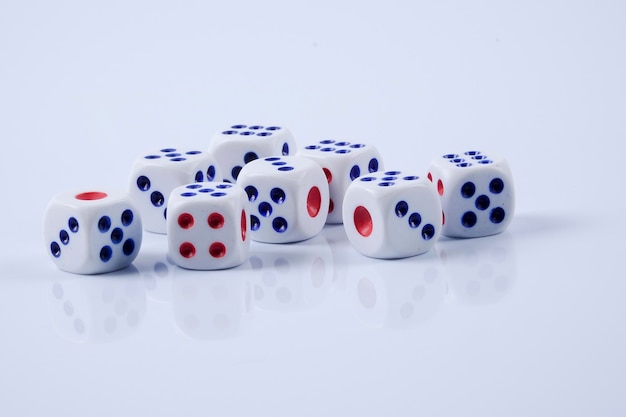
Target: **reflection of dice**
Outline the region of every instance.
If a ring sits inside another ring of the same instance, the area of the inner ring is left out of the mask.
[[[381,155],[374,146],[357,143],[352,143],[345,141],[323,140],[318,143],[306,146],[298,151],[298,155],[312,159],[322,167],[328,181],[330,194],[329,213],[326,223],[333,224],[342,223],[342,208],[344,196],[347,188],[352,181],[362,175],[375,172],[383,168]]]
[[[200,340],[215,340],[236,337],[248,328],[253,309],[250,283],[247,277],[250,272],[249,268],[244,266],[223,271],[213,271],[208,274],[204,274],[182,270],[174,271],[173,288],[173,308],[175,321],[180,330],[187,335]]]
[[[209,152],[217,158],[224,173],[224,181],[232,182],[236,181],[243,166],[256,159],[271,156],[284,156],[292,154],[296,151],[296,142],[290,131],[286,127],[274,126],[248,125],[238,124],[222,130],[213,136],[209,145]]]
[[[277,311],[293,311],[316,306],[326,297],[332,284],[334,267],[332,255],[326,240],[321,234],[311,239],[294,245],[283,245],[279,246],[253,243],[249,260],[254,273],[254,292],[255,304],[262,309]]]
[[[52,259],[60,269],[70,272],[84,274],[94,274],[114,271],[130,265],[137,255],[142,242],[142,224],[140,216],[125,193],[111,191],[103,192],[68,192],[57,195],[50,202],[46,211],[44,221],[44,239]]]
[[[432,251],[417,261],[413,258],[409,258],[382,263],[371,260],[350,267],[349,276],[349,295],[352,299],[354,308],[359,318],[364,322],[374,327],[408,328],[424,322],[431,318],[438,310],[444,301],[446,288],[441,266],[435,252]]]
[[[58,332],[69,340],[77,342],[100,343],[118,340],[128,336],[136,331],[143,319],[146,309],[146,302],[145,291],[141,283],[137,278],[137,270],[132,266],[127,269],[104,276],[95,276],[88,279],[64,276],[54,280],[52,286],[50,294],[50,314]]]
[[[431,183],[425,179],[395,171],[387,171],[383,173],[372,174],[359,178],[351,183],[344,198],[343,210],[344,226],[348,238],[355,248],[364,255],[379,258],[398,258],[412,256],[424,253],[433,247],[440,233],[442,218],[441,204]]]
[[[172,270],[177,269],[177,267],[171,258],[167,255],[163,253],[162,246],[163,242],[159,240],[158,250],[150,251],[145,246],[146,240],[142,246],[142,254],[137,258],[133,264],[139,271],[142,279],[147,296],[154,301],[171,303]]]
[[[197,183],[182,186],[173,190],[170,196],[168,223],[168,240],[169,254],[176,264],[184,268],[208,270],[228,268],[239,265],[247,259],[250,240],[247,236],[248,220],[244,207],[247,201],[245,192],[238,186],[223,182],[201,184]]]
[[[327,218],[329,202],[329,194],[328,183],[321,167],[308,158],[294,156],[270,157],[249,162],[241,171],[237,184],[246,191],[248,198],[247,210],[250,216],[251,239],[258,241],[276,243],[285,243],[299,241],[313,237],[321,231]]]
[[[170,148],[164,148],[136,158],[132,167],[130,177],[129,191],[132,198],[141,213],[145,230],[161,234],[166,233],[167,200],[172,190],[177,187],[188,183],[221,180],[221,173],[213,156],[204,151]]]
[[[466,240],[448,240],[440,246],[440,254],[445,268],[446,278],[452,294],[456,299],[471,304],[487,304],[496,302],[505,296],[512,288],[516,279],[516,261],[515,251],[511,236],[507,232],[489,238],[472,240],[470,245]]]
[[[442,230],[442,234],[453,237],[479,237],[496,234],[504,231],[512,219],[514,211],[514,191],[512,175],[508,164],[503,157],[492,154],[487,154],[476,151],[469,151],[462,154],[448,154],[434,160],[429,169],[428,177],[436,186],[441,199],[444,213],[444,224]]]

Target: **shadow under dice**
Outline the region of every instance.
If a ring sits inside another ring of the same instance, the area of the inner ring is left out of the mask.
[[[360,176],[378,171],[383,168],[382,158],[376,147],[359,143],[351,143],[346,141],[322,140],[317,143],[306,146],[298,151],[298,155],[310,158],[321,166],[327,178],[330,196],[329,211],[326,223],[331,224],[339,224],[343,222],[342,213],[342,207],[345,193],[351,182]]]
[[[132,167],[129,184],[129,192],[131,197],[141,213],[145,230],[156,233],[166,234],[167,200],[172,190],[179,186],[195,182],[222,181],[221,172],[213,156],[206,152],[194,150],[171,148],[164,148],[136,158]]]
[[[429,169],[428,177],[435,185],[440,196],[444,213],[444,223],[441,234],[452,237],[470,238],[487,236],[499,233],[505,230],[511,222],[514,213],[515,195],[512,175],[508,164],[503,157],[492,154],[486,154],[479,151],[469,151],[459,154],[447,154],[434,160]]]
[[[357,250],[364,255],[376,258],[402,258],[421,254],[431,249],[437,241],[441,230],[442,216],[441,205],[435,189],[428,180],[412,175],[406,175],[399,171],[387,171],[362,177],[350,183],[344,199],[343,210],[344,226],[348,239]]]
[[[87,192],[68,192],[59,194],[50,201],[44,217],[44,237],[48,252],[54,262],[61,270],[81,274],[94,274],[110,272],[123,268],[131,264],[138,254],[142,239],[142,222],[138,212],[126,193],[111,191],[91,191]]]
[[[209,151],[218,160],[224,175],[224,181],[233,183],[237,181],[240,172],[244,165],[259,158],[274,156],[285,156],[293,154],[296,150],[296,143],[292,134],[287,128],[273,125],[268,126],[237,124],[220,131],[213,136],[209,145]]]
[[[194,183],[175,188],[171,194],[167,224],[169,255],[176,264],[184,268],[206,270],[230,268],[241,264],[247,259],[250,241],[247,235],[248,227],[248,219],[245,208],[247,200],[244,192],[236,185],[222,182],[204,184]]]
[[[250,218],[251,238],[256,241],[272,243],[287,243],[305,240],[317,235],[323,228],[328,214],[329,198],[328,184],[322,168],[314,162],[307,158],[295,156],[279,157],[275,156],[257,160],[246,165],[241,171],[237,184],[244,189],[248,197],[247,208]]]

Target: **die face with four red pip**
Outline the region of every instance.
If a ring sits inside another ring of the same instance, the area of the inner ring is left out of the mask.
[[[444,215],[444,222],[442,234],[451,237],[469,238],[480,237],[496,234],[505,230],[511,222],[514,213],[515,197],[513,180],[510,168],[506,160],[501,156],[474,150],[465,152],[447,154],[435,159],[431,164],[428,171],[428,177],[436,187],[441,199]]]
[[[326,177],[321,167],[310,159],[298,156],[274,156],[253,161],[244,166],[239,175],[237,183],[247,194],[247,209],[250,216],[250,224],[251,238],[256,241],[272,243],[287,243],[301,241],[315,236],[322,230],[328,214],[329,200],[329,190]]]
[[[188,184],[175,188],[171,193],[168,208],[167,231],[169,254],[173,261],[182,268],[201,270],[212,270],[229,268],[239,265],[248,259],[250,240],[248,234],[248,218],[245,207],[247,200],[245,192],[234,184],[222,182]]]
[[[62,270],[79,274],[96,274],[110,272],[123,268],[131,264],[138,254],[142,239],[142,221],[138,211],[126,193],[114,191],[90,191],[86,192],[67,192],[56,195],[50,202],[44,216],[44,237],[47,251],[56,265]]]
[[[342,208],[345,192],[352,181],[363,175],[372,173],[383,169],[382,157],[375,147],[361,143],[353,143],[345,141],[329,140],[320,141],[300,149],[297,154],[311,159],[318,163],[323,169],[328,181],[330,195],[329,212],[327,220],[327,224],[339,224],[343,222],[342,213]]]
[[[408,257],[424,253],[432,248],[440,235],[442,222],[442,212],[440,200],[435,189],[427,179],[397,171],[385,171],[360,177],[351,183],[344,198],[343,211],[344,226],[348,239],[359,252],[367,256],[386,259]]]
[[[248,163],[257,159],[272,156],[285,156],[295,154],[297,146],[293,134],[285,127],[274,125],[237,124],[221,130],[212,137],[208,150],[219,162],[223,175],[224,181],[233,183],[237,181],[241,169]]]
[[[131,197],[141,213],[145,230],[161,234],[166,233],[167,199],[174,188],[192,182],[221,181],[221,171],[214,157],[205,151],[176,148],[163,148],[140,156],[134,161],[131,171],[129,185],[129,192]]]

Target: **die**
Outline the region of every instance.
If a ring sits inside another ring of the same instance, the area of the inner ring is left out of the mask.
[[[108,191],[66,192],[54,196],[48,205],[44,217],[44,238],[49,255],[55,264],[62,270],[79,274],[94,274],[110,272],[126,267],[131,264],[138,254],[142,240],[142,222],[139,214],[126,192]]]
[[[287,243],[305,240],[318,234],[322,229],[327,218],[329,203],[329,192],[327,180],[321,167],[310,159],[297,156],[274,156],[252,161],[243,167],[236,184],[244,189],[248,197],[247,210],[250,215],[250,227],[252,240],[271,243]]]
[[[137,157],[134,162],[131,171],[129,185],[129,194],[141,213],[145,230],[162,234],[166,233],[167,200],[173,188],[193,182],[221,181],[221,171],[213,156],[204,151],[175,148],[162,148],[162,149]]]
[[[441,232],[442,216],[441,204],[435,189],[427,179],[405,174],[399,171],[386,171],[364,176],[352,182],[346,192],[342,209],[346,234],[353,246],[363,255],[383,259],[408,257],[424,253],[433,247]]]
[[[174,188],[170,196],[167,225],[169,256],[178,266],[189,269],[209,270],[230,268],[242,264],[248,257],[250,241],[247,235],[248,227],[248,219],[245,208],[247,200],[244,191],[234,184],[221,182],[195,183]]]
[[[222,130],[214,135],[209,144],[208,150],[219,161],[224,177],[224,181],[235,183],[241,170],[244,165],[256,159],[271,156],[285,156],[295,154],[297,146],[292,134],[287,128],[273,125],[268,126],[236,124]]]
[[[316,162],[322,167],[328,181],[330,194],[329,213],[327,219],[327,224],[339,224],[343,222],[341,209],[345,193],[348,186],[353,180],[364,174],[376,172],[383,168],[382,157],[375,147],[361,143],[351,143],[346,141],[322,140],[315,144],[308,145],[298,150],[297,155],[308,157]]]
[[[486,154],[479,151],[469,151],[459,154],[455,153],[447,154],[435,159],[429,168],[428,177],[436,186],[441,199],[444,215],[444,223],[441,234],[451,237],[473,238],[496,234],[505,230],[513,218],[515,199],[513,179],[510,168],[506,160],[501,156],[493,154]]]

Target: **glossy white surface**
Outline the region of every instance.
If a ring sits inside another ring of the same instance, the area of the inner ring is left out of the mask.
[[[264,2],[179,3],[175,6],[157,2],[4,2],[0,3],[0,134],[3,146],[0,263],[0,416],[220,415],[318,416],[322,415],[621,416],[626,412],[626,315],[623,249],[625,200],[622,195],[626,102],[625,4],[613,1],[469,2],[316,2],[305,5],[271,0]],[[166,236],[146,233],[142,251],[133,266],[117,274],[87,277],[60,272],[47,257],[42,236],[43,211],[52,195],[72,188],[125,187],[134,156],[159,146],[208,146],[209,138],[222,126],[250,120],[273,120],[291,128],[299,145],[328,137],[374,143],[385,159],[386,168],[421,172],[435,155],[470,147],[494,150],[508,158],[516,182],[517,204],[514,220],[505,234],[474,240],[441,239],[430,253],[401,261],[379,261],[363,257],[350,247],[340,226],[327,226],[317,238],[298,245],[252,244],[250,261],[235,270],[211,273],[184,271],[166,259]]]

